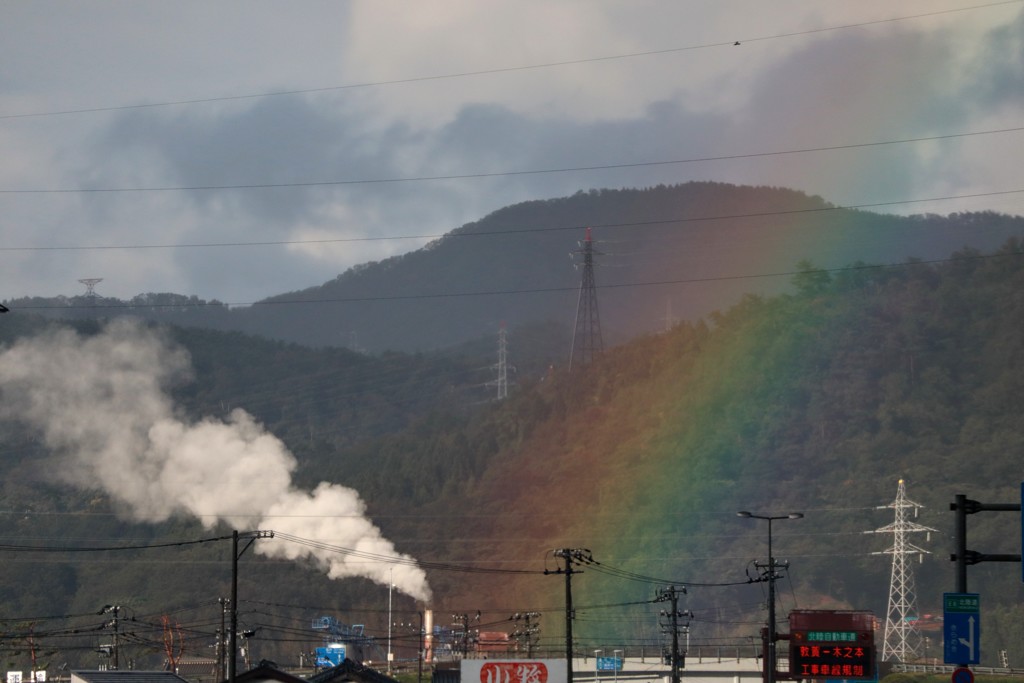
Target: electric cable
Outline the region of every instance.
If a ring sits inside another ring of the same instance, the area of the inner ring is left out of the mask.
[[[180,541],[163,543],[114,546],[83,547],[79,546],[44,546],[0,544],[0,551],[23,552],[96,552],[119,551],[176,547],[180,547],[228,540],[232,539],[232,535],[187,541]]]
[[[1024,0],[1001,0],[1001,1],[874,20],[760,36],[724,40],[715,42],[620,54],[533,64],[386,80],[259,93],[134,104],[15,114],[0,114],[0,119],[34,118],[135,109],[140,109],[309,94],[462,78],[485,75],[545,69],[564,66],[629,59],[727,46],[795,37],[896,22],[1009,5],[1018,4]]]
[[[478,179],[586,172],[692,164],[716,161],[728,161],[876,147],[937,141],[1024,131],[1024,126],[887,140],[769,151],[661,160],[536,169],[437,175],[273,183],[274,182],[212,185],[71,188],[0,189],[0,194],[50,195],[55,194],[103,194],[266,189],[353,186]]]
[[[603,229],[665,225],[822,213],[868,209],[919,203],[926,203],[1000,196],[1024,193],[1024,189],[1008,190],[949,195],[888,201],[837,205],[802,209],[767,211],[692,217],[688,216],[640,221],[545,227],[521,228],[472,232],[457,229],[446,233],[407,235],[355,237],[303,240],[246,241],[167,244],[75,245],[37,246],[18,246],[0,245],[0,252],[93,251],[126,250],[253,247],[416,240],[454,239],[565,231],[581,231],[587,228]],[[167,305],[165,307],[188,306],[188,302]],[[139,303],[140,308],[159,306],[151,304]]]
[[[366,560],[373,562],[416,567],[426,570],[490,574],[513,574],[542,575],[542,570],[506,569],[481,567],[417,560],[408,556],[392,555],[386,555],[357,550],[329,544],[284,533],[275,532],[274,538],[284,540],[308,547]]]
[[[236,306],[272,306],[306,304],[334,304],[341,303],[438,299],[480,297],[519,294],[535,294],[569,292],[578,292],[579,285],[511,289],[365,296],[261,301],[230,304]],[[736,275],[729,275],[618,283],[608,283],[596,285],[597,289],[611,290],[659,286],[706,283],[782,277],[791,277],[806,272],[799,270]],[[831,268],[812,268],[813,273],[836,273],[917,267],[974,260],[989,260],[1011,256],[1016,257],[1023,255],[1019,252],[1010,254],[1006,253],[961,255],[947,258],[914,260],[904,263],[876,264],[861,264]],[[19,310],[81,310],[126,309],[135,307],[127,302],[109,305],[74,305],[57,307],[44,305],[34,305],[18,306]],[[200,308],[210,304],[196,303],[195,307]]]

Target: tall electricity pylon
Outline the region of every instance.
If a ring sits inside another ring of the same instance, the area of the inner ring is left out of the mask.
[[[602,253],[594,251],[590,228],[588,226],[585,239],[577,253],[582,255],[583,260],[581,284],[569,363],[570,372],[591,361],[603,350],[603,345],[594,274],[594,255]]]
[[[497,386],[497,391],[496,400],[502,400],[508,397],[508,365],[507,361],[508,347],[506,326],[503,320],[499,330],[498,339],[498,363],[492,367],[497,371],[497,378],[487,384],[490,386]]]
[[[895,536],[893,546],[884,551],[872,553],[876,555],[889,554],[893,556],[889,597],[882,655],[882,661],[910,662],[921,657],[922,637],[917,627],[916,600],[913,573],[908,561],[908,556],[916,554],[923,560],[923,554],[930,552],[908,542],[907,536],[911,533],[927,532],[927,540],[935,529],[917,524],[908,519],[907,510],[913,509],[915,518],[919,508],[924,506],[907,499],[904,479],[899,479],[896,501],[879,509],[891,508],[895,510],[895,521],[891,524],[867,533],[891,533]]]
[[[94,301],[98,295],[95,293],[95,287],[98,283],[102,282],[103,278],[84,278],[77,281],[86,286],[86,291],[85,296]]]

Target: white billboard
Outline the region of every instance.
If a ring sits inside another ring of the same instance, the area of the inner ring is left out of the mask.
[[[483,659],[479,660],[461,660],[461,683],[568,683],[568,673],[567,664],[564,659],[524,659],[492,660]]]

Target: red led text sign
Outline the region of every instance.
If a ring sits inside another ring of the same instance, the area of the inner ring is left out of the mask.
[[[796,678],[813,679],[818,678],[873,679],[875,675],[873,614],[862,612],[822,611],[793,612],[790,616],[790,674]]]

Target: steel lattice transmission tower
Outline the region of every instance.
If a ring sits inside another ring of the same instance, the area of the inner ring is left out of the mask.
[[[889,554],[893,556],[889,596],[882,654],[882,661],[910,662],[922,656],[922,638],[917,626],[916,599],[913,573],[908,557],[917,554],[923,561],[923,555],[930,552],[909,542],[908,534],[925,532],[930,541],[930,532],[937,530],[910,521],[907,511],[912,509],[916,518],[918,509],[924,506],[907,499],[904,479],[899,479],[896,501],[878,509],[892,508],[895,512],[894,523],[866,533],[893,533],[894,545],[887,550],[871,554]]]
[[[103,278],[84,278],[77,281],[86,286],[86,291],[85,296],[93,300],[98,296],[95,291],[95,286],[99,283],[103,281]]]
[[[602,255],[593,249],[591,230],[588,226],[585,239],[576,253],[582,255],[582,276],[569,363],[570,372],[580,366],[590,362],[603,350],[603,345],[594,274],[594,254]]]
[[[508,344],[506,327],[504,321],[502,321],[498,335],[498,363],[492,367],[497,371],[497,376],[495,380],[487,383],[490,386],[497,386],[497,391],[496,400],[502,400],[508,397],[508,364],[507,360],[508,352]]]

